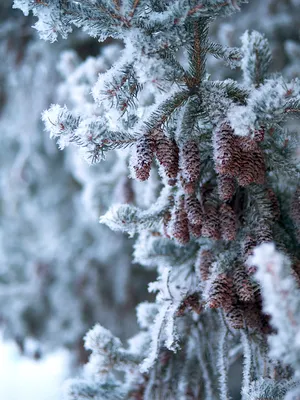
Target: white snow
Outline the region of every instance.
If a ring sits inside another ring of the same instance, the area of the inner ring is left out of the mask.
[[[68,369],[68,355],[66,351],[62,350],[57,351],[37,361],[25,357],[21,355],[16,345],[12,342],[4,342],[0,333],[0,399],[5,400],[61,400],[61,386],[66,376]]]

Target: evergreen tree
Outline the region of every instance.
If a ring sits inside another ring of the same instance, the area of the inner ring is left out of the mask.
[[[113,205],[99,220],[102,224],[135,237],[134,260],[147,268],[156,268],[158,279],[149,285],[149,291],[157,294],[155,303],[144,302],[137,307],[137,316],[141,331],[125,345],[109,331],[98,324],[85,336],[85,347],[92,352],[83,377],[68,383],[65,397],[70,400],[97,399],[229,399],[228,370],[235,359],[243,357],[242,399],[297,399],[300,395],[299,287],[300,271],[299,236],[300,222],[298,130],[293,120],[300,113],[300,83],[293,73],[273,74],[269,72],[272,56],[266,36],[254,31],[243,32],[240,46],[230,47],[213,41],[208,31],[212,23],[243,8],[240,0],[44,0],[15,0],[14,4],[26,14],[31,10],[38,20],[35,26],[42,38],[54,42],[59,36],[66,38],[76,26],[101,41],[111,38],[125,42],[121,55],[108,71],[100,74],[92,89],[94,103],[89,99],[76,107],[53,105],[42,114],[46,129],[62,149],[74,144],[88,164],[98,163],[106,158],[109,166],[99,178],[102,182],[113,177],[114,183],[127,166],[135,194],[133,202]],[[217,80],[211,77],[207,58],[211,54],[235,71],[231,78]],[[299,11],[299,0],[285,2],[289,6]],[[62,69],[68,77],[67,67],[63,63]]]
[[[11,1],[0,4],[0,56],[3,61],[0,66],[0,128],[2,140],[0,151],[1,166],[0,177],[0,324],[6,338],[14,339],[25,355],[38,357],[47,352],[63,346],[71,350],[75,365],[87,361],[82,338],[87,330],[97,322],[103,323],[123,338],[136,332],[135,305],[145,297],[135,287],[145,286],[150,277],[136,265],[131,265],[132,241],[121,234],[111,232],[107,227],[99,225],[95,215],[106,211],[112,199],[117,198],[121,203],[133,202],[134,192],[127,177],[126,165],[112,154],[106,163],[100,164],[92,170],[70,152],[60,152],[44,132],[40,113],[53,101],[66,102],[71,106],[91,114],[93,106],[89,100],[91,88],[96,82],[98,73],[105,71],[118,56],[120,46],[116,44],[95,49],[94,55],[81,61],[79,57],[86,57],[82,47],[93,50],[90,39],[77,33],[61,44],[53,45],[42,42],[31,28],[33,19],[24,17],[20,11],[11,9]],[[68,75],[67,82],[60,78],[56,65],[60,71]],[[35,346],[27,346],[27,338],[35,339]],[[107,178],[107,170],[116,171]],[[134,272],[135,280],[130,278]]]

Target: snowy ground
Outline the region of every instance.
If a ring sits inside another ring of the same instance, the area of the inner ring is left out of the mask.
[[[16,346],[10,342],[3,342],[0,333],[0,400],[60,400],[61,385],[65,378],[68,370],[68,358],[66,352],[60,351],[46,357],[39,361],[33,361],[21,356]]]

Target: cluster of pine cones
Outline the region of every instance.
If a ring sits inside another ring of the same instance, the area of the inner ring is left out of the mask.
[[[239,262],[235,264],[230,272],[226,272],[220,273],[211,277],[211,268],[214,258],[211,250],[200,250],[196,267],[199,271],[202,286],[207,292],[207,305],[211,308],[222,308],[228,324],[235,329],[241,329],[245,327],[256,329],[264,333],[268,333],[270,329],[268,316],[262,314],[262,301],[259,289],[251,280],[249,273],[243,264]]]
[[[206,189],[200,182],[201,168],[201,160],[198,142],[194,139],[189,139],[179,147],[175,140],[168,138],[161,129],[151,134],[142,136],[137,142],[134,167],[136,178],[143,181],[149,178],[152,162],[155,155],[167,177],[169,186],[177,186],[177,192],[170,202],[170,210],[165,214],[163,222],[165,236],[173,239],[182,245],[187,244],[191,237],[204,237],[216,240],[235,241],[240,223],[241,210],[239,199],[235,199],[237,189],[246,187],[253,183],[261,186],[266,202],[265,208],[271,217],[269,222],[263,221],[259,229],[243,237],[241,245],[240,258],[229,272],[219,274],[211,277],[211,266],[213,262],[213,254],[208,250],[201,250],[197,268],[200,272],[202,286],[208,285],[207,305],[211,308],[223,308],[228,324],[233,328],[240,329],[245,327],[257,329],[265,333],[269,332],[268,316],[262,314],[262,303],[259,289],[253,285],[251,278],[254,268],[245,264],[254,247],[264,242],[273,241],[272,225],[280,218],[279,204],[275,193],[265,185],[266,169],[263,152],[259,144],[264,138],[265,132],[263,128],[254,132],[252,137],[237,137],[228,123],[223,121],[214,131],[212,135],[213,152],[212,156],[215,168],[215,176],[209,183],[210,188]],[[197,294],[192,294],[183,302],[178,314],[179,316],[188,308],[200,313],[202,306]],[[291,215],[296,227],[300,232],[300,189],[298,189],[293,198]]]

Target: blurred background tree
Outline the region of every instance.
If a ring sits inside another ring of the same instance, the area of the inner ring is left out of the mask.
[[[0,182],[0,321],[5,337],[12,338],[18,343],[20,350],[30,356],[39,357],[45,352],[64,346],[71,350],[76,364],[86,361],[87,355],[82,346],[82,338],[86,331],[99,320],[123,337],[136,331],[135,307],[142,293],[139,288],[145,286],[151,274],[132,262],[132,241],[120,234],[113,233],[106,227],[99,225],[97,217],[107,209],[111,201],[134,203],[134,192],[121,159],[115,169],[117,155],[111,154],[108,163],[90,167],[73,156],[73,152],[60,152],[44,131],[40,113],[54,101],[61,101],[73,107],[85,108],[86,115],[94,112],[90,92],[99,72],[104,72],[119,55],[121,46],[118,42],[101,44],[80,32],[75,32],[67,41],[51,45],[39,39],[36,31],[32,29],[33,19],[27,18],[18,10],[12,10],[12,1],[2,1],[0,5],[0,52],[2,61],[0,67],[0,128],[2,140],[0,151],[1,164]],[[26,338],[36,339],[36,349],[26,350]],[[104,173],[115,168],[108,178]]]

